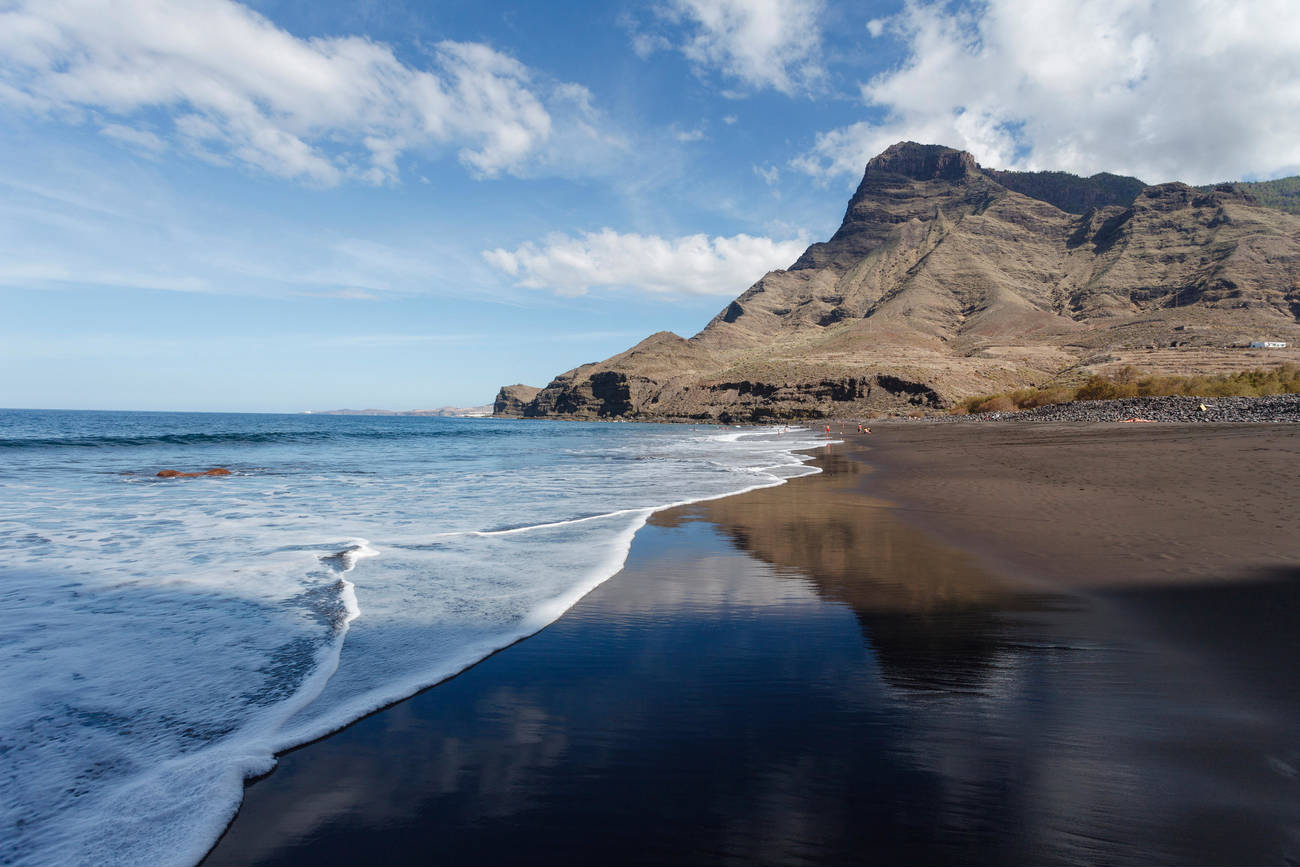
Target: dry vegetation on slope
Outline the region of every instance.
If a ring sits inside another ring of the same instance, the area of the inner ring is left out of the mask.
[[[1060,386],[1022,389],[995,395],[974,396],[961,403],[952,411],[957,414],[1017,411],[1077,401],[1112,400],[1136,397],[1181,396],[1214,398],[1231,397],[1257,397],[1286,394],[1300,394],[1300,365],[1286,363],[1277,368],[1248,370],[1230,374],[1194,376],[1161,376],[1142,373],[1131,367],[1125,368],[1112,377],[1093,375],[1078,387]]]

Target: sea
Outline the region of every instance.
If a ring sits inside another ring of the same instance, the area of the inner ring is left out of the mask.
[[[811,430],[420,417],[0,410],[0,863],[191,864],[201,859],[239,808],[245,780],[273,770],[276,753],[318,738],[446,678],[543,628],[622,566],[634,534],[657,509],[769,486],[815,471],[802,451],[827,442]],[[159,470],[199,471],[227,468],[231,475],[160,479]]]

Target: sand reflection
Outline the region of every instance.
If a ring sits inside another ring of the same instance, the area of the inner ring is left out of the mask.
[[[832,445],[818,458],[823,475],[730,498],[700,503],[656,515],[651,522],[668,528],[693,519],[710,522],[737,548],[789,574],[809,579],[824,598],[848,605],[854,611],[864,635],[878,656],[884,679],[893,686],[932,690],[978,688],[1012,645],[1006,625],[1013,614],[1057,606],[1061,600],[1045,598],[983,568],[972,557],[896,519],[890,503],[862,495],[862,481],[870,468],[844,456]]]

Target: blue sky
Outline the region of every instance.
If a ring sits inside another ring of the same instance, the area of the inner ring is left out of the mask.
[[[367,406],[407,408],[486,403],[504,382],[543,384],[557,372],[612,355],[658,329],[692,335],[736,293],[833,231],[868,158],[896,140],[911,139],[968,148],[986,166],[1129,172],[1149,181],[1263,178],[1300,173],[1300,9],[1293,3],[990,0],[984,3],[683,0],[638,3],[332,2],[0,0],[0,406],[275,411]]]

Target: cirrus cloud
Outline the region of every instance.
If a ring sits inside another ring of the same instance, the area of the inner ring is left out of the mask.
[[[0,104],[67,119],[98,121],[105,135],[158,153],[170,142],[211,162],[236,164],[279,176],[330,186],[350,176],[378,184],[398,177],[398,159],[410,150],[451,148],[474,176],[524,173],[532,165],[547,162],[546,148],[560,139],[572,149],[575,137],[606,140],[594,125],[589,91],[576,84],[543,82],[524,64],[483,44],[445,41],[435,45],[427,69],[401,62],[390,47],[361,36],[299,39],[250,9],[229,0],[117,0],[27,0],[0,11]]]
[[[566,296],[581,295],[594,288],[631,289],[657,295],[734,296],[768,271],[789,266],[808,244],[804,238],[781,241],[741,234],[730,237],[712,237],[702,234],[673,238],[617,232],[605,227],[597,232],[585,232],[576,237],[560,234],[550,236],[540,245],[528,242],[511,251],[500,248],[484,251],[483,258],[491,265],[516,280],[517,285],[528,288],[549,289]]]
[[[1061,169],[1087,174],[1103,170],[1131,173],[1151,182],[1177,179],[1197,183],[1300,172],[1300,6],[1286,0],[1243,3],[1220,0],[1086,0],[1076,3],[994,0],[955,12],[949,3],[912,0],[894,17],[870,22],[870,34],[898,38],[909,52],[901,67],[880,74],[861,86],[862,99],[884,117],[824,132],[792,165],[818,178],[859,173],[869,158],[902,138],[966,148],[987,165],[1032,169]]]

